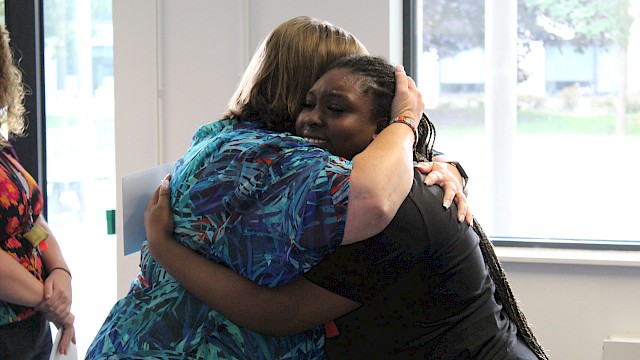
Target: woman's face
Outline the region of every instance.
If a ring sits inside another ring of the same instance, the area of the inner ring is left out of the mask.
[[[313,145],[323,148],[335,155],[350,159],[365,149],[373,139],[377,131],[377,120],[384,121],[373,117],[373,96],[363,94],[358,86],[360,77],[352,74],[349,70],[338,68],[331,70],[318,79],[307,94],[300,113],[297,118],[295,126],[297,135],[303,137]]]

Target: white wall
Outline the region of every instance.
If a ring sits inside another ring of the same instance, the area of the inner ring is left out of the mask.
[[[640,312],[637,307],[640,302],[640,255],[630,252],[609,252],[582,250],[515,249],[499,248],[498,252],[511,285],[538,337],[549,353],[551,359],[599,360],[603,359],[603,340],[610,337],[633,338],[640,338]],[[634,354],[638,354],[638,345],[635,345]]]
[[[117,192],[120,198],[120,179],[123,175],[176,159],[185,151],[194,130],[200,125],[219,117],[253,51],[270,30],[286,19],[299,15],[309,15],[323,18],[345,28],[362,40],[372,54],[388,57],[393,62],[399,63],[401,58],[400,33],[401,0],[326,0],[322,1],[284,0],[188,0],[113,0],[114,43]],[[619,263],[615,261],[601,262],[558,260],[567,254],[555,252],[551,260],[540,261],[535,254],[524,260],[521,256],[502,257],[511,283],[539,337],[553,359],[603,360],[602,341],[609,336],[640,337],[640,262]],[[123,296],[137,271],[139,253],[124,257],[122,242],[121,199],[117,204],[118,264],[118,297]],[[579,252],[578,257],[590,258],[595,254],[588,252]]]

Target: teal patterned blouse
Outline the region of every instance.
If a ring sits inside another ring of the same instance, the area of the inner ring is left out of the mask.
[[[295,136],[261,130],[257,121],[221,120],[203,126],[197,131],[188,152],[176,163],[170,186],[174,216],[176,240],[212,260],[226,265],[242,275],[262,285],[271,287],[290,281],[313,266],[341,242],[344,232],[349,189],[351,162],[331,155]],[[141,255],[141,271],[127,295],[116,303],[89,349],[86,359],[321,359],[323,354],[324,330],[321,326],[293,336],[281,337],[265,336],[238,326],[192,296],[151,258],[145,243]]]

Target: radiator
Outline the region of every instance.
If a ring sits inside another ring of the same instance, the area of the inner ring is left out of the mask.
[[[604,340],[603,347],[604,360],[640,360],[640,338],[612,337]]]

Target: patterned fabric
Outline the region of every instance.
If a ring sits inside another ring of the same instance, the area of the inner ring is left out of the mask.
[[[175,239],[211,260],[224,264],[246,277],[268,287],[288,282],[306,271],[340,243],[344,232],[351,162],[330,155],[323,150],[309,146],[302,138],[260,130],[258,122],[222,120],[201,127],[195,134],[191,147],[175,166],[170,186],[175,225]],[[89,349],[87,359],[151,358],[168,359],[321,359],[323,354],[324,330],[321,326],[300,334],[284,337],[268,337],[238,326],[192,296],[152,259],[145,244],[142,249],[141,271],[127,295],[115,305]]]
[[[32,213],[35,220],[42,210],[43,200],[39,188],[36,182],[11,154],[11,149],[7,146],[0,153],[0,247],[30,272],[35,277],[43,283],[45,277],[42,260],[39,252],[35,251],[28,241],[17,236],[30,228]],[[34,309],[0,301],[0,325],[11,323],[22,320],[34,314]],[[27,194],[20,178],[14,172],[12,167],[18,170],[28,185]]]

